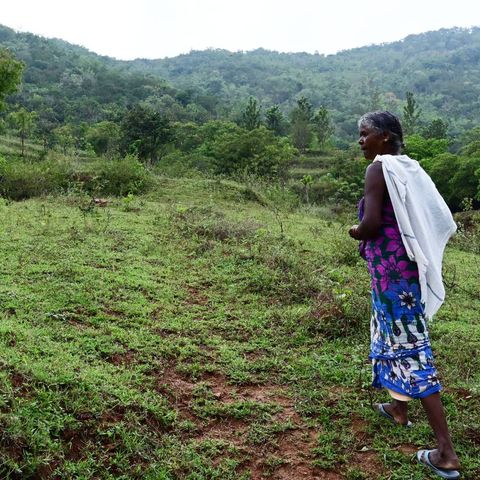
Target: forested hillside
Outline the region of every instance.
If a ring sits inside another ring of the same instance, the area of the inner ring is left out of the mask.
[[[234,53],[223,50],[196,51],[170,59],[123,61],[101,56],[61,40],[45,38],[0,26],[0,66],[8,78],[11,64],[17,70],[8,87],[0,89],[5,101],[0,117],[0,133],[20,140],[21,161],[26,161],[25,140],[44,146],[36,148],[36,159],[45,159],[53,150],[68,155],[115,158],[131,157],[143,163],[176,174],[194,171],[209,175],[251,175],[288,182],[293,191],[306,203],[343,202],[354,204],[362,192],[363,164],[357,161],[358,149],[351,149],[356,137],[357,120],[365,111],[387,109],[401,116],[406,136],[406,152],[425,166],[453,210],[477,208],[480,201],[480,89],[480,28],[443,30],[410,36],[400,42],[360,48],[327,56],[302,53],[288,54],[260,50]],[[31,194],[2,186],[3,194],[12,198],[26,198]],[[8,145],[13,140],[6,138],[2,152],[13,158]],[[32,171],[27,164],[23,171]]]
[[[475,125],[480,118],[480,87],[477,79],[480,73],[480,29],[447,29],[410,36],[401,41],[388,44],[363,47],[327,56],[302,53],[280,53],[261,50],[234,53],[223,50],[196,52],[170,59],[151,61],[136,60],[132,65],[161,75],[168,80],[182,86],[199,86],[208,92],[219,96],[226,102],[242,99],[249,95],[256,97],[266,105],[279,104],[285,109],[291,108],[297,97],[304,95],[316,106],[322,104],[334,112],[334,119],[341,132],[352,133],[355,129],[355,119],[364,111],[386,107],[394,111],[400,111],[406,91],[412,91],[417,95],[426,115],[431,117],[440,116],[448,120],[454,130]]]
[[[416,96],[427,121],[439,116],[447,121],[451,132],[456,133],[476,125],[480,120],[480,28],[467,29],[447,29],[410,36],[401,41],[382,45],[368,46],[327,56],[302,53],[280,53],[263,50],[233,53],[225,50],[196,51],[169,59],[124,62],[96,55],[82,48],[57,40],[50,40],[0,27],[0,46],[8,48],[27,65],[22,93],[10,99],[32,109],[52,109],[57,120],[85,121],[89,122],[111,117],[128,104],[145,101],[160,109],[173,120],[205,120],[218,117],[235,119],[249,95],[255,97],[265,109],[278,104],[284,113],[290,111],[299,97],[304,96],[316,107],[323,105],[331,111],[338,137],[346,137],[355,133],[357,117],[365,111],[384,107],[401,114],[406,91],[412,91]]]

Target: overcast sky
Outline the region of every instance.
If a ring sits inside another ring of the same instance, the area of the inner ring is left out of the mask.
[[[87,48],[99,54],[112,56],[121,59],[169,57],[195,50],[210,48],[223,48],[234,51],[260,48],[288,52],[331,53],[370,44],[399,40],[408,35],[442,28],[480,26],[480,0],[397,0],[388,2],[379,0],[12,0],[1,4],[0,24],[19,30],[62,39]]]

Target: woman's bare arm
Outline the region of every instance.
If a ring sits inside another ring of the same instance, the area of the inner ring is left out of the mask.
[[[382,222],[381,213],[385,194],[387,190],[383,174],[381,162],[374,162],[366,169],[365,183],[364,206],[364,215],[362,220],[359,225],[354,225],[349,232],[350,236],[358,240],[368,240],[374,238],[378,235]]]

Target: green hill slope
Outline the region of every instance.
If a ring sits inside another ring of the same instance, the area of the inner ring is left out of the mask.
[[[0,46],[8,47],[27,64],[23,92],[10,100],[36,110],[52,109],[58,120],[93,121],[117,115],[129,104],[145,100],[177,120],[204,120],[208,118],[234,116],[250,95],[258,98],[265,107],[278,103],[287,113],[299,96],[306,95],[315,107],[322,104],[331,110],[340,136],[352,135],[357,117],[368,109],[385,108],[401,113],[406,91],[414,91],[427,119],[439,116],[448,122],[453,133],[475,126],[480,120],[480,87],[477,80],[480,73],[480,28],[464,29],[447,29],[411,36],[394,43],[364,47],[327,56],[302,53],[285,54],[263,50],[233,53],[225,50],[196,51],[170,59],[156,60],[139,60],[124,62],[104,57],[59,40],[52,40],[0,27]]]
[[[246,480],[250,478],[424,479],[424,470],[410,459],[416,450],[432,443],[431,433],[418,403],[411,409],[415,429],[399,429],[374,414],[368,403],[381,397],[368,391],[368,275],[353,240],[346,235],[347,226],[336,219],[323,220],[321,210],[292,210],[277,191],[275,211],[257,202],[258,196],[273,194],[229,181],[158,178],[156,188],[148,196],[106,200],[102,207],[84,210],[75,194],[1,204],[0,352],[1,413],[0,473],[3,478],[50,478]],[[449,419],[467,480],[480,476],[480,367],[477,353],[480,345],[478,256],[450,246],[446,258],[448,299],[431,329]],[[281,219],[286,236],[279,235]]]

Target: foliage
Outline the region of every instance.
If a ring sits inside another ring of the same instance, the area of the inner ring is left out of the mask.
[[[67,155],[67,152],[75,145],[75,141],[74,130],[72,125],[68,125],[57,126],[53,131],[53,135],[56,142],[61,148],[64,155]]]
[[[467,156],[480,156],[480,127],[476,127],[463,133],[461,140],[462,144],[461,153]]]
[[[106,154],[113,155],[118,151],[121,133],[120,131],[120,127],[117,123],[109,121],[102,121],[90,126],[86,133],[86,141],[91,144],[94,150],[97,155],[104,155]]]
[[[0,156],[0,192],[3,197],[13,200],[21,200],[46,195],[78,190],[93,196],[101,194],[108,195],[123,196],[129,193],[136,194],[146,191],[151,184],[150,176],[142,163],[132,156],[127,156],[124,158],[108,160],[104,159],[84,164],[74,165],[70,162],[64,160],[50,159],[32,162],[19,159],[6,159]]]
[[[426,125],[422,130],[422,136],[427,139],[446,139],[447,137],[448,124],[440,118],[435,118]]]
[[[406,135],[410,135],[414,133],[419,122],[422,111],[419,107],[417,101],[415,100],[413,92],[407,90],[406,95],[406,104],[403,109],[403,130]]]
[[[148,107],[140,105],[136,105],[126,113],[122,121],[121,128],[122,133],[121,144],[121,148],[122,152],[127,153],[127,152],[137,154],[139,159],[154,165],[164,153],[162,149],[173,140],[173,132],[169,121],[158,112]]]
[[[29,112],[23,107],[17,111],[10,113],[9,117],[15,128],[21,140],[22,149],[21,152],[22,157],[24,157],[24,143],[26,139],[32,134],[34,130],[37,117],[38,116],[36,112]]]
[[[448,204],[453,210],[457,211],[461,209],[462,201],[466,198],[476,198],[480,189],[480,178],[475,174],[480,168],[480,158],[476,157],[466,157],[453,154],[445,153],[424,161],[422,164],[431,177],[440,192]]]
[[[301,96],[297,101],[295,108],[290,113],[291,120],[292,140],[293,145],[301,151],[304,152],[309,146],[312,140],[313,135],[310,123],[311,123],[313,115],[313,106],[305,96]]]
[[[245,107],[244,111],[242,113],[241,124],[245,129],[250,130],[256,129],[260,126],[261,120],[261,108],[258,104],[257,100],[250,96],[248,103]]]
[[[265,125],[268,129],[273,131],[277,136],[281,136],[285,134],[286,128],[286,124],[285,126],[286,121],[283,114],[280,109],[279,105],[274,105],[265,111]]]
[[[216,173],[230,175],[236,173],[247,173],[269,177],[282,176],[289,162],[295,154],[295,150],[286,139],[279,139],[269,130],[262,126],[252,131],[239,130],[235,133],[222,133],[208,147],[209,154],[214,160],[215,169]]]
[[[70,168],[65,162],[57,161],[45,161],[32,163],[23,160],[9,161],[3,159],[1,163],[0,182],[0,188],[1,196],[14,200],[22,200],[28,198],[41,196],[46,194],[59,193],[68,187],[70,180]]]
[[[357,117],[372,107],[387,108],[401,116],[406,92],[412,92],[416,102],[420,103],[426,119],[447,118],[450,133],[456,135],[480,122],[476,99],[480,96],[477,75],[480,40],[480,29],[446,29],[408,37],[402,41],[341,52],[335,55],[284,54],[260,49],[250,52],[231,52],[220,50],[195,51],[172,59],[119,62],[58,40],[52,40],[0,27],[0,46],[6,47],[25,64],[24,84],[21,92],[11,97],[11,105],[20,104],[30,111],[50,111],[55,125],[85,121],[90,124],[105,120],[120,122],[127,106],[143,102],[172,121],[203,123],[213,118],[234,119],[251,96],[264,105],[278,105],[281,112],[288,116],[295,106],[295,98],[306,97],[315,109],[322,105],[329,110],[339,138],[343,143],[355,134]]]
[[[324,148],[326,143],[333,133],[334,132],[334,128],[331,122],[330,114],[327,109],[322,105],[313,117],[312,121],[314,129],[320,148]]]
[[[405,138],[405,153],[414,159],[419,161],[426,160],[447,152],[449,140],[445,138],[426,138],[418,134],[412,135]]]
[[[125,196],[128,194],[137,194],[145,192],[150,184],[150,180],[148,172],[143,164],[134,155],[128,155],[124,157],[96,163],[90,166],[90,171],[97,177],[100,188],[100,192],[106,195]]]
[[[24,68],[24,64],[16,59],[10,51],[4,48],[0,48],[0,108],[3,108],[3,103],[6,95],[8,95],[16,91],[21,81],[22,73]]]

